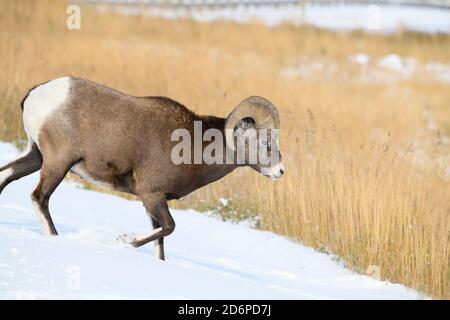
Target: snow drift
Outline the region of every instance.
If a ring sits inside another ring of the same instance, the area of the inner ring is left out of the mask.
[[[167,262],[153,259],[153,246],[149,245],[136,249],[122,243],[116,239],[121,233],[149,231],[150,224],[141,203],[82,189],[66,181],[57,189],[51,200],[50,207],[54,221],[59,232],[59,237],[42,236],[37,219],[32,210],[29,196],[37,181],[36,173],[9,185],[0,197],[0,298],[36,299],[74,299],[79,298],[94,299],[261,299],[413,299],[421,297],[418,293],[401,285],[375,280],[366,276],[355,274],[337,263],[331,257],[272,233],[255,230],[210,218],[191,210],[171,210],[177,223],[177,229],[166,241]],[[0,142],[0,163],[5,163],[17,156],[17,150],[11,145]]]

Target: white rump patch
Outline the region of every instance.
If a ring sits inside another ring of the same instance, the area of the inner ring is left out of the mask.
[[[30,91],[28,96],[24,102],[23,119],[25,131],[34,142],[39,145],[38,139],[40,131],[47,118],[56,110],[64,104],[68,98],[70,89],[71,81],[70,77],[62,77],[41,85]]]

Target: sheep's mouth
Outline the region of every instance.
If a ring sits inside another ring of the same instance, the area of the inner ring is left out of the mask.
[[[277,175],[271,175],[268,177],[272,180],[276,180],[280,179],[283,175],[284,174],[281,174]]]
[[[271,180],[276,180],[280,179],[283,175],[285,173],[281,173],[277,174],[264,174],[262,175],[270,179]]]

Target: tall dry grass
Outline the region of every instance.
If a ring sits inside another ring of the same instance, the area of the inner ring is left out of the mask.
[[[418,77],[389,83],[359,81],[354,66],[347,61],[350,55],[361,52],[377,58],[393,52],[425,62],[430,61],[450,63],[450,38],[446,36],[429,36],[405,33],[389,36],[377,36],[360,33],[336,33],[286,25],[270,29],[258,24],[239,25],[225,22],[205,24],[184,20],[168,21],[156,18],[126,16],[110,13],[97,14],[91,7],[82,7],[82,29],[78,31],[65,30],[66,2],[9,0],[0,3],[0,138],[8,140],[23,138],[19,102],[29,87],[57,76],[70,75],[88,78],[136,95],[167,95],[184,103],[197,112],[224,116],[244,97],[254,94],[265,96],[274,102],[281,110],[282,132],[281,142],[287,173],[281,181],[269,181],[246,169],[238,170],[228,177],[193,194],[174,206],[215,205],[220,197],[230,198],[235,208],[257,213],[261,216],[260,227],[301,240],[306,244],[338,255],[350,267],[363,273],[369,265],[380,265],[382,278],[408,285],[438,298],[450,298],[450,200],[450,186],[444,175],[450,152],[443,135],[450,134],[450,91],[447,85]],[[306,77],[287,77],[280,71],[304,57],[336,60],[340,71],[331,78],[317,73]],[[426,129],[429,121],[436,123],[439,129]]]

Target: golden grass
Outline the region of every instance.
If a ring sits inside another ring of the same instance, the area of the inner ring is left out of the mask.
[[[244,97],[255,94],[267,97],[280,108],[282,119],[282,146],[287,172],[281,181],[269,181],[249,170],[238,170],[228,177],[197,192],[172,206],[198,206],[203,203],[216,204],[219,197],[230,197],[237,208],[258,213],[261,217],[260,227],[301,240],[306,244],[339,255],[349,267],[364,273],[369,265],[380,265],[382,278],[408,285],[438,298],[450,298],[450,187],[442,172],[449,163],[449,147],[443,135],[450,134],[450,92],[447,85],[418,77],[391,83],[360,82],[357,78],[357,71],[347,58],[361,51],[377,58],[393,52],[425,62],[430,61],[450,63],[450,37],[405,33],[389,36],[372,36],[361,33],[339,33],[286,25],[271,29],[258,24],[239,25],[225,22],[205,24],[184,20],[168,21],[156,18],[126,16],[110,13],[97,14],[91,7],[82,7],[82,29],[78,31],[65,30],[65,1],[2,1],[0,13],[0,138],[8,140],[24,138],[19,104],[27,89],[36,84],[58,76],[69,75],[88,78],[136,95],[167,95],[184,103],[197,112],[224,116]],[[331,78],[316,73],[308,77],[287,78],[281,71],[303,58],[330,59],[339,64],[339,72]],[[441,130],[427,130],[427,121],[435,121]]]

